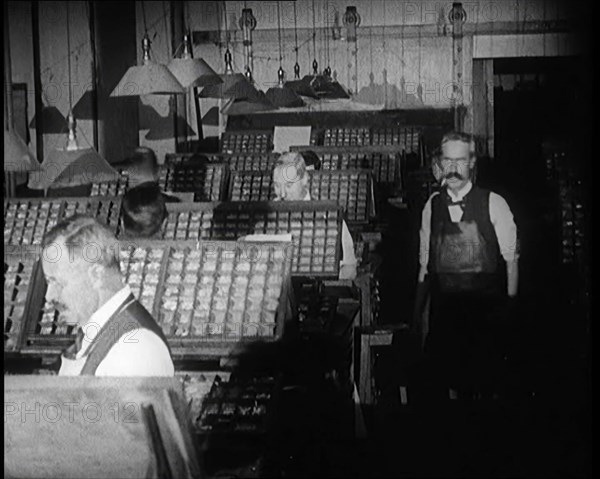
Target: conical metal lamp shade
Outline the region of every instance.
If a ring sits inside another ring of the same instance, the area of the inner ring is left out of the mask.
[[[291,89],[283,85],[277,85],[277,86],[269,88],[266,93],[266,97],[271,103],[277,107],[287,108],[300,107],[304,106],[305,102]]]
[[[41,116],[42,133],[47,134],[60,134],[67,131],[67,120],[55,106],[44,106],[41,112],[42,118]],[[37,128],[37,113],[32,119],[29,125],[30,128]]]
[[[13,130],[4,130],[4,172],[17,172],[38,171],[41,167],[39,163],[19,135]]]
[[[186,58],[178,58],[172,60],[167,66],[170,71],[178,81],[184,88],[188,88],[203,87],[211,85],[221,84],[223,81],[219,75],[202,59]]]
[[[314,99],[318,99],[319,97],[315,90],[311,87],[310,81],[313,76],[311,75],[307,75],[301,79],[297,80],[288,81],[283,85],[289,88],[297,94],[302,96],[309,97]]]
[[[252,85],[244,75],[240,73],[226,73],[219,76],[223,83],[216,85],[211,85],[204,88],[198,96],[204,98],[232,98],[238,100],[244,100],[261,102],[260,92]]]
[[[313,88],[321,99],[349,99],[350,95],[342,85],[338,82],[325,75],[320,74],[318,75],[314,75],[310,83]]]
[[[259,101],[237,100],[232,99],[222,108],[221,113],[230,116],[248,114],[278,109],[278,108],[269,101],[264,93],[260,92],[262,99]]]
[[[150,62],[148,63],[143,65],[130,67],[111,93],[110,97],[123,96],[135,96],[153,94],[185,94],[185,89],[166,66]]]
[[[105,182],[116,181],[119,177],[118,172],[92,148],[70,150],[66,149],[53,149],[42,164],[42,171],[30,175],[28,188],[37,189],[46,189],[50,187],[69,187],[90,184],[94,182]]]

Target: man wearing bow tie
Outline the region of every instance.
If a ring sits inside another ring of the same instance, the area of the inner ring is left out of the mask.
[[[83,215],[75,215],[60,222],[44,237],[42,253],[42,267],[48,286],[45,298],[54,305],[59,312],[61,321],[78,327],[76,342],[62,354],[59,375],[134,376],[174,376],[174,367],[169,348],[161,329],[146,309],[134,298],[128,285],[124,284],[120,269],[118,243],[113,233],[94,219]]]
[[[425,350],[441,374],[442,381],[450,388],[450,396],[454,398],[457,392],[469,395],[473,392],[490,393],[495,387],[496,377],[503,352],[500,344],[503,313],[508,310],[506,305],[513,303],[517,294],[518,282],[517,230],[511,210],[505,200],[495,193],[472,184],[471,175],[476,162],[474,141],[470,135],[451,131],[442,137],[439,155],[433,164],[434,174],[442,186],[441,191],[432,195],[423,209],[420,236],[420,264],[418,290],[422,290],[427,280],[431,294],[431,312]]]

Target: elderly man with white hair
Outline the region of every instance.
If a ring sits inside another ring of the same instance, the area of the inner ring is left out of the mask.
[[[81,215],[75,215],[60,222],[43,238],[42,267],[47,283],[46,299],[59,311],[61,321],[78,327],[76,342],[63,353],[59,375],[132,376],[174,376],[174,367],[167,341],[161,329],[149,313],[133,295],[128,285],[124,284],[120,269],[118,243],[113,233],[93,218]]]

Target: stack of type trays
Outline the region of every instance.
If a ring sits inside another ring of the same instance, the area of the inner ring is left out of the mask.
[[[336,200],[344,209],[346,214],[345,219],[350,224],[363,224],[368,223],[370,218],[374,213],[371,209],[373,205],[372,198],[373,194],[371,176],[370,172],[366,170],[338,170],[334,171],[309,171],[309,189],[312,200]],[[275,196],[272,183],[272,175],[270,171],[233,171],[230,180],[229,201],[268,201],[273,200]]]
[[[342,209],[335,201],[291,201],[289,202],[240,202],[218,203],[183,203],[167,205],[168,216],[161,233],[163,239],[190,240],[234,240],[247,235],[262,234],[271,235],[292,234],[293,248],[289,255],[292,260],[292,274],[312,276],[337,277],[339,272]]]
[[[178,356],[209,355],[225,353],[241,341],[260,340],[275,340],[281,336],[286,318],[291,315],[289,307],[290,258],[286,255],[287,242],[200,242],[137,241],[133,243],[118,242],[121,270],[134,295],[153,316],[167,337],[173,354]],[[48,304],[44,305],[45,281],[39,264],[35,275],[39,285],[39,293],[29,319],[24,352],[52,354],[61,351],[72,343],[74,330],[61,324],[60,315]]]

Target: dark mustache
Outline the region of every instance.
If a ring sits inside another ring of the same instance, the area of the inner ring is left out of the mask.
[[[448,179],[455,178],[461,180],[465,179],[464,178],[460,173],[456,172],[451,172],[447,174],[446,173],[445,178]]]

